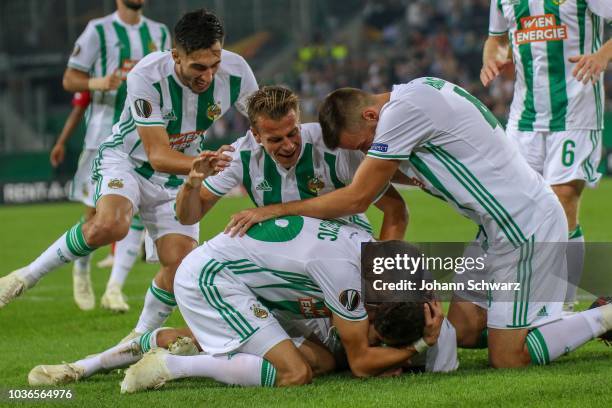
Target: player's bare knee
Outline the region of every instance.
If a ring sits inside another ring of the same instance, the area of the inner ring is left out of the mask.
[[[277,375],[276,386],[293,386],[304,385],[308,384],[312,382],[312,371],[309,365],[305,363],[301,363],[299,364],[295,364],[290,367],[282,372],[277,371]]]
[[[497,352],[498,353],[489,352],[489,360],[491,367],[496,368],[517,368],[529,366],[531,362],[530,354],[526,351],[520,350],[509,350],[503,353]]]
[[[90,221],[83,225],[83,232],[86,242],[91,246],[97,247],[109,244],[113,242],[119,241],[127,235],[129,227],[129,223],[116,222],[100,217],[95,217]]]

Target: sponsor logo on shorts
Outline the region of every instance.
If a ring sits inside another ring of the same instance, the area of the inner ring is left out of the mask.
[[[387,152],[388,150],[388,144],[382,143],[373,143],[370,148],[369,150],[383,152]]]
[[[530,16],[521,18],[520,29],[515,32],[515,42],[519,45],[533,42],[550,41],[561,41],[567,39],[568,34],[566,25],[557,25],[557,21],[555,15],[551,14],[544,14],[546,15]]]
[[[325,185],[323,181],[317,176],[313,176],[308,178],[307,186],[310,192],[317,194],[319,193],[319,191],[323,189]]]
[[[259,318],[260,319],[266,319],[269,315],[268,311],[259,304],[255,304],[253,305],[252,305],[250,309],[251,309],[255,317]]]
[[[358,306],[360,302],[360,292],[351,288],[340,293],[339,300],[342,305],[349,311],[354,311]]]
[[[108,187],[112,189],[119,189],[124,187],[124,184],[122,179],[121,179],[114,178],[110,180],[108,184]]]
[[[221,112],[222,114],[220,102],[216,103],[208,106],[207,113],[208,120],[209,119],[215,121],[219,116],[220,118]]]
[[[134,103],[135,108],[137,115],[144,118],[148,118],[151,116],[152,112],[152,106],[150,102],[144,99],[137,99]]]

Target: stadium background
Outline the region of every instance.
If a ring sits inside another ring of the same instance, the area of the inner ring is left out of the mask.
[[[489,0],[204,0],[182,0],[170,1],[148,0],[144,14],[171,27],[186,10],[204,6],[213,10],[223,19],[226,30],[226,47],[243,55],[250,63],[260,84],[283,83],[298,91],[302,99],[303,122],[315,119],[317,103],[330,91],[341,86],[352,86],[374,91],[388,90],[393,83],[407,82],[419,76],[437,76],[459,84],[480,99],[505,123],[513,92],[512,78],[506,77],[496,81],[489,89],[483,88],[478,79],[481,62],[482,46],[487,35]],[[0,203],[14,203],[65,200],[66,184],[74,173],[83,138],[83,123],[69,142],[66,161],[56,170],[50,166],[48,156],[70,110],[70,95],[61,87],[61,78],[74,42],[90,19],[111,13],[115,8],[115,0],[1,0],[0,5]],[[240,114],[230,114],[217,121],[212,131],[219,144],[241,135],[248,124]],[[612,112],[607,111],[604,141],[606,153],[600,169],[612,174]],[[612,75],[608,75],[606,83],[607,102],[612,95]]]

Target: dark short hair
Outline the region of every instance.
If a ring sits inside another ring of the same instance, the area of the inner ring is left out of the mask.
[[[322,129],[323,139],[326,146],[331,149],[336,149],[340,143],[340,135],[342,131],[351,128],[354,123],[356,118],[360,117],[360,109],[364,103],[368,94],[361,90],[353,88],[340,88],[326,96],[319,108],[319,122]]]
[[[222,43],[224,36],[224,30],[223,25],[216,15],[203,8],[185,13],[176,24],[174,30],[175,41],[176,45],[184,49],[187,54],[197,50],[210,48],[218,41]]]
[[[388,303],[381,303],[377,309],[374,321],[374,327],[384,340],[389,342],[391,346],[406,346],[410,345],[422,337],[425,324],[424,306],[424,302],[392,302]]]
[[[255,92],[248,98],[247,105],[247,110],[248,116],[251,126],[256,126],[257,118],[262,115],[273,120],[279,120],[285,116],[293,109],[299,116],[299,100],[297,95],[288,88],[281,86],[264,86]]]

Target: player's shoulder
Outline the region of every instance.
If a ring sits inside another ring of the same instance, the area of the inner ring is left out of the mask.
[[[304,123],[300,125],[300,133],[303,143],[310,143],[319,146],[319,145],[324,146],[321,127],[318,122],[310,122],[308,123]]]
[[[155,51],[142,58],[133,68],[128,75],[128,79],[138,76],[146,81],[152,81],[151,83],[157,82],[162,78],[171,74],[173,65],[173,59],[172,61],[171,51]]]
[[[150,27],[157,27],[161,28],[162,27],[167,29],[167,27],[164,23],[157,21],[145,16],[142,16],[143,21]]]
[[[253,152],[257,150],[262,148],[257,142],[251,131],[252,130],[248,130],[245,135],[237,139],[232,145],[235,150],[235,154],[240,154],[237,152],[244,151],[248,151]]]
[[[242,76],[246,73],[244,72],[252,71],[247,61],[243,57],[236,53],[223,49],[221,55],[221,60],[220,71],[231,75]]]

